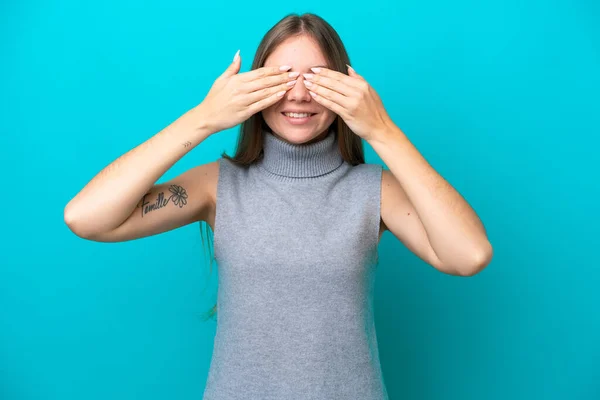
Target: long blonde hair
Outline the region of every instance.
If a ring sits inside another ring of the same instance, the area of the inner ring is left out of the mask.
[[[310,13],[300,14],[289,14],[274,25],[265,35],[262,39],[255,54],[251,69],[257,69],[263,66],[266,60],[276,47],[292,36],[308,35],[317,43],[326,59],[330,69],[345,73],[350,62],[347,52],[339,36],[332,26],[319,16]],[[268,128],[260,111],[242,123],[238,137],[235,155],[231,158],[224,151],[221,156],[240,166],[247,166],[261,159],[263,154],[263,136]],[[337,116],[331,127],[336,132],[338,144],[343,159],[351,165],[355,165],[365,163],[362,138],[352,132],[342,118]],[[217,312],[217,303],[205,314],[205,320],[216,316]],[[210,240],[210,232],[209,225],[203,221],[207,236]],[[209,273],[212,273],[214,254],[210,256]],[[204,237],[201,230],[202,243],[204,244]]]

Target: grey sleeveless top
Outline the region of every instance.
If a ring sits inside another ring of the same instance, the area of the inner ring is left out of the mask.
[[[380,364],[374,319],[373,294],[378,256],[377,251],[380,222],[381,164],[351,165],[343,160],[338,145],[336,133],[331,130],[326,138],[316,143],[298,145],[290,144],[264,131],[264,157],[246,169],[220,157],[213,245],[218,267],[217,324],[212,357],[203,400],[333,400],[337,399],[388,400]]]

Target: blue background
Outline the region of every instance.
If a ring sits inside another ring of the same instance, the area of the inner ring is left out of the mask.
[[[215,330],[214,322],[203,323],[196,317],[215,303],[216,269],[210,277],[197,224],[136,241],[113,244],[84,241],[70,232],[63,220],[63,207],[97,172],[126,151],[142,143],[199,102],[239,48],[246,72],[262,35],[288,12],[315,12],[331,23],[343,39],[355,68],[379,92],[390,115],[432,165],[471,203],[485,224],[495,250],[493,262],[481,273],[469,278],[446,275],[421,262],[387,231],[382,237],[376,294],[376,320],[383,370],[391,399],[600,399],[600,267],[598,259],[598,135],[600,131],[600,4],[595,1],[422,1],[318,2],[302,7],[277,2],[111,1],[92,3],[73,1],[3,2],[0,8],[0,158],[3,182],[0,288],[0,399],[199,399],[205,386]],[[215,160],[224,149],[232,155],[238,130],[232,129],[210,137],[171,168],[161,181],[171,178],[196,165]],[[381,163],[379,156],[365,143],[367,162]]]

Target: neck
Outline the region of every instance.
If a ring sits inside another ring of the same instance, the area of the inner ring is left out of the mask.
[[[298,178],[315,177],[329,173],[339,167],[343,161],[339,148],[336,133],[330,129],[322,136],[322,139],[301,144],[294,144],[286,141],[266,129],[263,133],[263,157],[258,163],[266,170],[277,175],[287,177]]]

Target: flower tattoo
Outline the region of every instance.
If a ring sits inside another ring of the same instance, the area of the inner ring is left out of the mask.
[[[186,190],[180,186],[176,185],[170,185],[172,186],[168,189],[172,194],[171,199],[174,203],[174,204],[179,206],[181,208],[185,205],[187,204],[187,200],[188,196]]]

